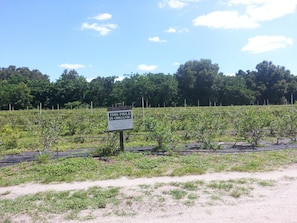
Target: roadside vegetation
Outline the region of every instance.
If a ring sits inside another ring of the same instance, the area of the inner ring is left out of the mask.
[[[197,204],[202,206],[223,205],[233,205],[242,198],[252,198],[256,196],[253,192],[256,187],[265,187],[272,188],[277,185],[277,182],[269,180],[259,180],[251,178],[246,179],[228,180],[198,181],[193,181],[182,183],[175,182],[167,183],[158,183],[151,185],[145,184],[129,188],[113,187],[104,188],[96,187],[92,187],[85,190],[54,192],[56,191],[41,192],[31,195],[20,196],[15,199],[2,199],[0,203],[0,214],[6,222],[10,222],[11,216],[26,215],[30,218],[32,222],[46,222],[58,216],[62,219],[67,220],[77,220],[82,221],[91,220],[95,218],[113,215],[124,217],[137,215],[144,208],[151,211],[183,205],[189,207]]]
[[[56,182],[69,182],[91,180],[102,180],[119,178],[125,176],[132,178],[163,176],[175,176],[198,175],[210,172],[236,171],[249,172],[265,171],[274,170],[281,167],[297,163],[297,151],[293,149],[288,149],[280,151],[275,151],[252,153],[226,154],[220,154],[206,153],[187,156],[154,156],[150,154],[142,153],[127,152],[121,153],[117,156],[108,157],[108,160],[99,160],[91,157],[81,158],[67,158],[51,160],[43,165],[36,162],[26,162],[13,166],[0,168],[0,186],[16,185],[31,182],[46,184]]]

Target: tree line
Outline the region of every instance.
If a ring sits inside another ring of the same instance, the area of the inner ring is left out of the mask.
[[[175,74],[153,73],[125,75],[124,80],[118,80],[118,76],[102,77],[98,77],[89,82],[75,70],[64,70],[58,80],[51,82],[48,75],[41,73],[38,69],[31,70],[26,67],[17,68],[16,66],[10,66],[7,68],[0,68],[0,110],[6,110],[11,108],[16,109],[37,108],[40,104],[44,108],[65,108],[84,107],[91,104],[95,107],[105,107],[114,105],[118,103],[123,103],[127,105],[142,106],[143,101],[146,106],[156,107],[161,106],[183,106],[186,104],[190,106],[223,105],[278,104],[291,103],[292,96],[297,95],[297,77],[284,67],[275,65],[270,61],[264,61],[256,65],[255,70],[247,71],[240,70],[233,76],[227,76],[219,71],[219,65],[214,63],[209,59],[202,59],[200,60],[192,60],[180,65]]]

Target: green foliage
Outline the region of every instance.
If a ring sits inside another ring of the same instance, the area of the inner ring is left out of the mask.
[[[113,156],[119,154],[121,150],[120,151],[119,138],[119,133],[117,132],[108,132],[107,138],[106,139],[103,145],[99,146],[93,154],[94,156],[98,156],[102,157],[107,156]]]
[[[51,154],[43,151],[44,152],[40,152],[36,157],[37,162],[41,164],[43,164],[48,163],[51,158]]]
[[[297,95],[297,77],[284,67],[275,65],[270,61],[264,61],[256,65],[256,70],[238,71],[234,77],[226,76],[219,72],[219,65],[214,63],[209,59],[201,59],[188,61],[180,65],[174,74],[155,73],[127,75],[122,81],[117,81],[117,76],[105,77],[97,77],[89,83],[85,77],[81,76],[74,70],[64,70],[59,79],[55,82],[51,83],[48,76],[35,69],[31,70],[26,67],[18,68],[14,66],[10,66],[7,68],[0,68],[0,109],[8,110],[9,106],[14,109],[36,108],[41,103],[43,108],[51,109],[58,106],[61,108],[72,108],[85,107],[92,102],[93,106],[98,107],[102,107],[111,106],[119,102],[141,107],[141,97],[143,97],[147,107],[183,106],[185,101],[187,105],[193,106],[198,104],[203,106],[215,103],[225,105],[275,104],[285,104],[290,100],[291,94]]]
[[[253,147],[258,146],[259,146],[259,142],[265,135],[266,134],[265,129],[267,129],[270,125],[271,120],[269,115],[267,112],[261,111],[257,111],[253,109],[242,113],[243,114],[239,114],[235,123],[235,128],[237,132],[237,136],[244,139],[245,140],[250,143]]]
[[[164,150],[170,153],[171,155],[172,151],[168,144],[174,142],[174,137],[170,124],[165,122],[161,122],[153,118],[149,118],[147,119],[146,120],[146,125],[148,126],[149,134],[151,139],[156,141],[157,143],[157,148],[156,146],[155,150]]]
[[[83,165],[86,167],[84,168],[89,168],[89,171],[93,170],[97,166],[96,165],[93,160],[86,158],[78,158],[76,159],[70,158],[66,159],[61,161],[63,162],[56,161],[50,162],[49,161],[47,165],[35,166],[31,169],[37,171],[38,169],[38,174],[42,175],[42,178],[38,179],[42,182],[45,183],[59,181],[70,181],[77,180]]]
[[[19,197],[14,200],[5,199],[0,202],[0,215],[3,216],[7,213],[15,215],[19,213],[27,213],[34,218],[36,216],[40,216],[38,220],[43,222],[45,220],[39,213],[62,214],[67,213],[66,218],[76,219],[81,211],[88,209],[95,210],[99,208],[105,208],[109,204],[115,204],[117,201],[117,197],[119,194],[119,188],[113,187],[104,189],[99,187],[93,187],[86,190],[79,190],[72,193],[68,191],[59,192],[49,191],[51,192],[38,193],[34,195],[28,195]]]
[[[198,99],[200,105],[208,105],[210,101],[215,101],[216,99],[214,88],[215,82],[219,75],[219,68],[218,64],[213,64],[211,60],[207,59],[201,59],[200,61],[196,60],[188,61],[184,64],[180,65],[175,75],[178,82],[179,91],[180,95],[180,102],[181,106],[184,102],[184,99],[187,99],[187,103],[191,105],[196,105]]]
[[[145,116],[143,120],[141,108],[133,108],[134,120],[136,128],[125,132],[124,142],[126,148],[149,146],[155,146],[155,150],[169,154],[190,144],[206,149],[219,149],[225,145],[219,142],[234,142],[238,141],[249,143],[253,146],[261,145],[262,141],[269,142],[278,141],[282,139],[295,141],[297,137],[297,122],[296,109],[292,106],[265,106],[225,107],[200,107],[145,109]],[[84,109],[66,110],[47,110],[39,111],[33,110],[5,112],[0,111],[0,134],[1,154],[19,153],[25,151],[63,151],[75,148],[98,148],[97,155],[104,156],[117,154],[119,150],[119,138],[118,133],[110,133],[106,131],[107,124],[106,109],[96,109],[92,111]]]
[[[197,155],[183,156],[169,156],[165,157],[161,156],[155,156],[139,153],[122,153],[118,156],[114,157],[110,157],[105,161],[99,161],[90,157],[82,158],[55,159],[43,164],[35,163],[23,163],[13,166],[0,168],[0,186],[4,186],[20,184],[30,182],[50,183],[51,182],[68,182],[90,180],[97,180],[119,178],[124,176],[133,177],[175,176],[181,176],[193,174],[202,174],[206,172],[221,171],[239,171],[250,172],[274,170],[280,167],[297,163],[297,154],[295,149],[288,149],[287,150],[258,153],[223,154],[209,153]],[[190,190],[191,186],[187,185],[183,190]]]
[[[5,150],[14,149],[18,147],[18,139],[19,139],[21,135],[20,130],[13,128],[12,124],[7,124],[3,126],[0,129],[0,150],[1,148]]]
[[[216,145],[215,138],[223,134],[226,128],[227,123],[223,116],[219,114],[216,114],[212,112],[206,112],[204,113],[200,113],[197,118],[196,117],[193,123],[192,121],[193,127],[194,132],[195,130],[195,136],[198,138],[199,142],[203,142],[203,148],[206,149],[218,149],[219,147],[217,143]]]
[[[48,119],[41,117],[40,117],[38,121],[39,135],[40,133],[39,137],[41,138],[41,143],[43,148],[42,150],[43,152],[47,152],[51,150],[52,146],[57,144],[59,135],[61,131],[61,124],[59,120],[60,119]]]
[[[183,190],[177,189],[173,189],[169,191],[168,194],[170,194],[174,199],[179,200],[183,198],[187,195],[187,192]]]
[[[281,122],[279,126],[280,128],[280,135],[284,137],[288,137],[294,142],[296,142],[297,140],[297,112],[296,108],[289,110],[283,114],[281,118],[280,116]]]
[[[74,102],[69,102],[65,103],[65,109],[70,109],[85,108],[86,106],[86,105],[79,101],[72,101]]]
[[[159,164],[159,160],[155,159],[148,158],[144,157],[144,158],[136,160],[135,163],[136,167],[140,169],[146,169],[150,170],[154,168],[157,168]]]

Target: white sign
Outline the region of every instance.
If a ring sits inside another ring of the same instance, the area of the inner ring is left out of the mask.
[[[124,130],[133,129],[133,114],[132,110],[113,110],[107,112],[108,120],[108,127],[109,131],[119,131]]]

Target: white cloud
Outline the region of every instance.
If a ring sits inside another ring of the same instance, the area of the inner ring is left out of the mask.
[[[86,65],[78,64],[70,64],[66,63],[64,64],[60,64],[59,67],[67,69],[75,69],[84,68],[85,66]]]
[[[103,35],[108,35],[109,33],[117,28],[117,24],[107,23],[92,23],[84,22],[81,27],[82,30],[88,29],[86,30],[92,30],[98,32],[100,35],[105,36]],[[100,21],[102,21],[107,20],[112,18],[112,15],[108,13],[101,13],[103,14],[99,14],[93,17],[88,17],[88,19],[94,19]]]
[[[194,26],[206,26],[214,28],[225,28],[229,29],[240,28],[254,28],[258,26],[259,26],[255,21],[251,20],[248,16],[244,15],[239,15],[238,11],[217,11],[195,18],[193,21]]]
[[[173,28],[171,27],[166,30],[165,31],[165,32],[172,33],[176,33],[177,32],[176,28]]]
[[[158,68],[159,67],[155,65],[151,65],[141,64],[139,66],[138,64],[138,69],[144,71],[152,71]]]
[[[282,17],[288,14],[294,13],[294,12],[296,8],[297,2],[293,0],[288,1],[284,0],[280,1],[281,0],[274,1],[276,0],[272,0],[268,1],[262,1],[262,4],[251,4],[247,6],[247,8],[246,12],[253,20],[260,21],[266,21],[271,20]]]
[[[163,0],[158,3],[158,4],[160,8],[163,8],[168,6],[170,8],[175,9],[179,9],[183,8],[189,4],[189,3],[198,2],[201,0]]]
[[[153,37],[151,37],[147,39],[152,42],[156,42],[160,43],[167,42],[166,40],[162,40],[157,36]]]
[[[171,65],[176,66],[180,66],[180,63],[179,62],[175,62]]]
[[[97,32],[101,35],[107,35],[112,31],[117,28],[117,25],[115,24],[103,24],[93,23],[91,24],[87,23],[83,23],[82,26],[82,30],[86,29],[93,30]]]
[[[160,4],[158,4],[160,8],[163,8],[167,6],[174,9],[177,9],[185,7],[187,4],[185,2],[178,0],[164,0],[160,2],[158,3]]]
[[[181,33],[188,32],[190,31],[186,28],[179,28],[171,27],[166,30],[165,31],[165,32],[170,33]]]
[[[226,3],[234,9],[230,11],[218,11],[212,12],[208,14],[200,16],[193,20],[193,24],[196,26],[206,26],[216,28],[251,28],[258,27],[262,21],[267,21],[279,18],[295,12],[297,7],[297,0],[230,0]],[[237,10],[240,5],[245,7],[244,13],[240,14]]]
[[[112,15],[108,13],[102,13],[104,14],[99,14],[93,17],[90,18],[94,19],[99,20],[99,21],[111,19],[112,17]]]
[[[262,53],[274,50],[280,48],[284,48],[288,46],[289,45],[293,44],[293,40],[284,36],[268,36],[262,35],[264,36],[257,36],[248,39],[248,43],[242,49],[243,51],[247,51],[255,54],[260,53]]]

